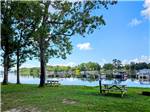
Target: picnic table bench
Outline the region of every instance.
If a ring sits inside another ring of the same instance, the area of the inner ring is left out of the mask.
[[[47,81],[46,85],[55,86],[59,86],[60,84],[58,80],[47,80]]]
[[[99,86],[101,86],[100,89],[102,90],[100,90],[103,95],[103,93],[106,94],[110,92],[120,92],[121,93],[121,97],[125,96],[123,95],[127,93],[127,86],[126,85],[112,84],[103,84]]]

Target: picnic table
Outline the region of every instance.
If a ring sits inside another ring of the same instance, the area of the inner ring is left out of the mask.
[[[47,81],[46,85],[55,86],[59,86],[60,84],[58,80],[47,80]]]
[[[123,95],[127,93],[127,86],[126,85],[114,84],[103,84],[99,86],[101,86],[100,89],[102,90],[100,90],[103,95],[103,93],[106,94],[110,92],[120,92],[121,93],[121,97],[125,96]]]

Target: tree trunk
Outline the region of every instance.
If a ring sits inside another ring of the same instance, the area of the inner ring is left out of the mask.
[[[9,54],[5,53],[4,58],[4,75],[3,84],[8,84],[8,55]]]
[[[45,83],[45,52],[43,40],[44,39],[40,38],[40,73],[41,71],[40,76],[40,82],[39,87],[43,87]]]
[[[19,67],[20,63],[19,54],[19,50],[18,48],[16,53],[17,57],[17,84],[20,84],[20,80]]]

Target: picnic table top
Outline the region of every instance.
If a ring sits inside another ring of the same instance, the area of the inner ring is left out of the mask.
[[[103,84],[101,85],[108,86],[126,86],[128,85],[122,84]]]
[[[57,80],[49,80],[48,78],[47,82],[60,82]]]

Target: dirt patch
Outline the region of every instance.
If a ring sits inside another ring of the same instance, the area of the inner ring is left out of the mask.
[[[29,107],[31,108],[17,107],[19,108],[14,108],[3,112],[41,112],[37,109],[32,107],[33,108]]]
[[[63,99],[63,102],[61,103],[68,104],[76,104],[77,102],[77,101],[70,99]]]

